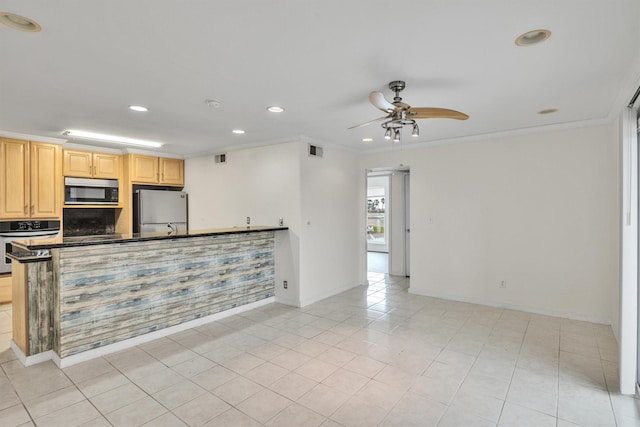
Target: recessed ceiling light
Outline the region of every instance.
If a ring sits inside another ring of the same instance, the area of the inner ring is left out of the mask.
[[[148,110],[148,108],[143,106],[137,105],[130,105],[128,108],[131,110],[139,112],[147,112]]]
[[[538,112],[537,114],[543,115],[547,114],[551,114],[556,112],[559,110],[556,108],[552,108],[548,109],[544,109]]]
[[[154,141],[143,140],[125,137],[97,133],[78,130],[65,130],[62,135],[94,140],[114,143],[118,144],[133,145],[158,148],[163,146],[163,143]]]
[[[212,108],[219,108],[221,105],[222,104],[218,101],[213,99],[207,99],[204,101],[206,105]]]
[[[284,108],[283,107],[275,106],[269,106],[267,109],[269,112],[278,113],[284,112]]]
[[[366,138],[362,138],[362,142],[372,142],[373,140],[373,138],[369,137],[364,137]]]
[[[515,44],[519,46],[527,46],[537,44],[546,40],[550,37],[552,31],[545,29],[539,29],[524,33],[519,36],[515,39]]]
[[[1,23],[15,29],[28,32],[38,32],[41,30],[41,26],[33,20],[12,13],[4,12],[0,12],[0,23]]]
[[[243,130],[239,129],[235,129],[231,131],[235,134],[243,134],[246,132]]]

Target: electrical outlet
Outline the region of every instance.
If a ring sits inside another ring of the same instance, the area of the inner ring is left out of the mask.
[[[250,225],[251,219],[248,215],[246,218],[246,221],[247,225]]]
[[[500,288],[506,288],[507,284],[506,280],[501,280],[500,283]]]
[[[285,279],[285,281],[283,281],[283,285],[284,289],[288,289],[288,283]]]

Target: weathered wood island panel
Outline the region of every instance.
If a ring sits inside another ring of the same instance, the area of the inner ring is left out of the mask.
[[[101,236],[47,244],[44,240],[19,242],[16,247],[31,251],[37,249],[46,254],[49,245],[49,259],[20,265],[25,271],[23,291],[26,304],[25,325],[28,335],[23,352],[28,356],[51,350],[61,359],[177,325],[272,297],[275,284],[274,233],[282,228],[252,227],[251,230],[229,229],[225,232],[192,232],[177,236],[149,235],[120,239]],[[19,331],[13,337],[25,342]]]

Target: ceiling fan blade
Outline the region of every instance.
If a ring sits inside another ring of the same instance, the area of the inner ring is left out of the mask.
[[[377,121],[383,120],[389,118],[389,116],[384,116],[366,122],[347,128],[350,129],[348,130],[366,126],[373,123]]]
[[[396,111],[396,106],[387,100],[381,92],[374,91],[370,93],[369,98],[370,101],[374,106],[382,111],[389,113]]]
[[[461,120],[466,120],[470,117],[466,114],[455,110],[440,108],[425,107],[423,108],[410,108],[407,113],[407,117],[412,119],[435,118],[447,118]]]

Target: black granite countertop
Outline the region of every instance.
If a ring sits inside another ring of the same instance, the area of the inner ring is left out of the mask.
[[[249,227],[239,227],[212,229],[196,230],[191,230],[184,232],[115,234],[91,236],[60,237],[48,239],[20,240],[13,241],[12,245],[22,250],[27,251],[72,247],[97,245],[146,241],[156,240],[179,239],[194,237],[258,232],[271,231],[288,230],[287,226],[251,226]]]
[[[7,258],[20,263],[24,263],[39,262],[48,261],[52,259],[51,252],[47,249],[41,249],[41,250],[25,252],[14,252],[5,254],[6,258]]]

